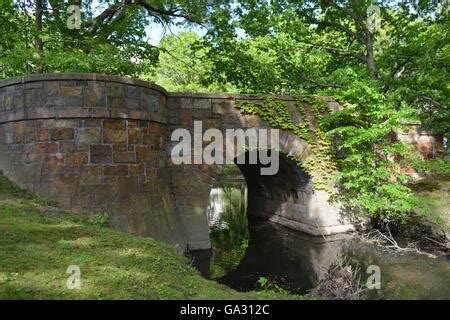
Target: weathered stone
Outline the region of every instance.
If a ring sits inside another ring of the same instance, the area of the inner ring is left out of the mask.
[[[147,147],[136,147],[136,161],[139,162],[143,162],[150,161],[152,158],[152,151]]]
[[[119,187],[119,193],[122,195],[126,195],[139,192],[139,189],[138,178],[134,176],[132,177],[119,177],[118,181]]]
[[[33,145],[33,152],[37,154],[54,154],[56,153],[58,149],[58,145],[55,143],[38,143]]]
[[[101,120],[97,119],[85,119],[87,120],[83,120],[83,122],[82,126],[85,127],[90,127],[101,128]]]
[[[106,143],[112,143],[116,144],[117,143],[126,143],[127,141],[127,132],[124,130],[109,130],[105,129],[103,133],[103,142]]]
[[[153,133],[161,135],[165,135],[166,133],[166,126],[162,124],[154,122],[150,122],[152,123],[149,123],[149,133]]]
[[[145,172],[145,166],[142,164],[138,165],[130,165],[129,168],[129,174],[132,175],[137,175],[144,174]]]
[[[43,106],[47,108],[55,108],[59,107],[64,106],[64,97],[60,96],[49,96],[45,97],[43,102]]]
[[[75,141],[63,141],[59,142],[59,151],[62,153],[72,153],[76,152],[77,148],[77,147],[74,142]]]
[[[25,122],[20,122],[15,124],[15,139],[16,143],[22,144],[24,143],[28,143],[34,140],[34,128],[32,125],[28,124]]]
[[[142,144],[142,140],[143,132],[141,128],[129,128],[128,131],[128,143],[131,144]]]
[[[74,138],[74,129],[72,128],[59,128],[57,129],[53,129],[51,133],[51,140],[55,141],[62,140],[70,140]]]
[[[124,120],[106,119],[105,121],[104,119],[103,125],[104,129],[123,130],[127,129],[126,128],[126,121]]]
[[[116,151],[122,152],[127,151],[127,145],[125,144],[114,144],[113,147],[114,152],[118,152]]]
[[[75,86],[61,86],[60,91],[62,96],[76,96],[81,95],[82,91],[81,87]]]
[[[81,144],[86,143],[88,144],[93,143],[100,143],[102,142],[102,138],[101,129],[99,128],[83,128],[77,130],[77,142]]]
[[[129,152],[114,152],[114,162],[117,163],[134,163],[135,161],[135,153]]]
[[[194,99],[193,104],[193,108],[196,109],[205,109],[210,110],[211,108],[211,99]]]
[[[111,163],[112,161],[112,147],[109,145],[91,145],[90,148],[90,162],[93,163]]]
[[[64,167],[64,159],[61,155],[57,155],[53,156],[51,155],[47,155],[49,156],[46,156],[43,162],[42,169],[42,173],[43,175],[47,175],[64,172],[63,171]]]
[[[100,184],[102,181],[102,167],[100,166],[84,166],[80,168],[80,183],[85,185]]]
[[[87,164],[88,162],[88,153],[82,152],[84,153],[76,153],[70,154],[65,157],[66,159],[66,164],[69,165],[76,165]]]
[[[104,175],[107,176],[124,176],[128,175],[128,166],[126,165],[119,165],[117,166],[105,166],[104,169]]]

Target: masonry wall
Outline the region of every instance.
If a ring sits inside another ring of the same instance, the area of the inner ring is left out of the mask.
[[[82,214],[90,215],[107,211],[110,215],[110,223],[113,228],[138,235],[149,236],[170,243],[181,251],[186,249],[187,243],[183,226],[180,222],[171,187],[166,154],[167,129],[166,94],[163,89],[145,82],[114,77],[89,74],[50,74],[17,78],[0,82],[0,169],[14,182],[27,189],[56,200],[62,205]]]
[[[354,228],[349,222],[341,218],[339,208],[328,203],[328,194],[323,191],[313,190],[313,179],[309,177],[285,157],[280,157],[280,171],[274,176],[260,176],[259,165],[239,165],[241,171],[246,179],[248,190],[248,215],[278,223],[290,228],[318,236],[350,231]],[[263,103],[263,97],[244,95],[171,93],[167,99],[169,131],[184,127],[193,134],[195,121],[201,121],[203,131],[212,128],[218,129],[224,133],[228,129],[272,128],[258,116],[241,114],[235,107],[237,101],[252,101],[256,103]],[[173,189],[180,217],[185,227],[190,249],[210,249],[209,228],[206,214],[209,203],[209,196],[211,188],[223,171],[223,166],[202,164],[176,165],[170,164]],[[274,147],[303,161],[314,156],[308,143],[286,130],[280,130],[280,144]],[[302,118],[294,105],[295,99],[290,96],[276,96],[287,104],[289,112],[296,123],[303,122]],[[332,110],[340,108],[339,104],[326,97],[322,97]],[[310,106],[304,106],[309,122],[316,123]],[[173,147],[178,142],[168,142],[168,155]],[[204,147],[211,142],[204,142]]]
[[[106,212],[110,214],[110,225],[115,229],[143,236],[150,236],[171,244],[181,251],[188,249],[208,249],[210,245],[207,210],[211,188],[223,169],[223,165],[174,165],[169,157],[176,142],[171,141],[170,136],[174,129],[185,128],[193,134],[194,121],[200,120],[204,129],[215,128],[225,133],[226,129],[271,128],[258,116],[241,114],[234,106],[237,100],[251,100],[262,102],[261,97],[242,95],[169,93],[162,88],[143,81],[111,76],[92,74],[61,74],[35,75],[0,81],[0,170],[14,182],[27,189],[56,200],[65,207],[86,215]],[[328,195],[322,191],[313,191],[313,181],[285,161],[277,177],[262,177],[257,174],[258,166],[241,167],[249,188],[249,214],[273,221],[295,229],[318,235],[349,231],[353,227],[341,219],[339,208],[328,203]],[[315,158],[308,143],[287,131],[281,131],[280,145],[274,146],[302,161]],[[277,96],[287,104],[289,113],[297,124],[303,119],[294,105],[295,98],[287,96]],[[310,106],[305,106],[309,123],[316,123]],[[340,105],[328,98],[322,98],[335,110]],[[202,142],[205,147],[210,142]]]

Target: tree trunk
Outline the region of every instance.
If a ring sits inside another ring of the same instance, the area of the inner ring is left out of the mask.
[[[40,35],[42,31],[42,26],[43,6],[43,1],[45,0],[36,0],[35,19],[35,30],[36,32],[35,47],[38,51],[42,51],[43,49],[43,43]],[[43,68],[42,64],[40,64],[37,69],[37,73],[41,73],[43,72]]]
[[[366,46],[367,52],[367,57],[366,55],[368,70],[369,68],[370,75],[373,80],[377,80],[378,76],[376,64],[374,53],[373,42],[374,40],[373,35],[369,30],[367,33],[367,42]]]

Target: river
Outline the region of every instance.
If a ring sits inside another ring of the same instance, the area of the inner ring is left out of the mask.
[[[346,261],[359,270],[360,284],[364,285],[373,271],[368,266],[374,266],[380,270],[380,289],[364,290],[362,298],[369,299],[450,299],[450,256],[431,258],[424,255],[395,253],[382,250],[377,247],[365,244],[349,237],[336,237],[332,238],[312,237],[267,221],[248,220],[245,213],[246,205],[244,200],[245,194],[242,187],[234,182],[222,184],[213,190],[211,198],[212,202],[210,212],[212,250],[191,252],[193,264],[206,278],[213,279],[239,291],[259,290],[268,283],[296,294],[305,294],[315,287],[333,264]],[[231,217],[227,216],[231,210]]]

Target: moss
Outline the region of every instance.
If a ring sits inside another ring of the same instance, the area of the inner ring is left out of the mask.
[[[287,130],[309,143],[314,157],[303,161],[292,155],[286,155],[301,168],[314,177],[314,188],[318,190],[325,190],[333,194],[332,184],[334,179],[336,169],[336,165],[331,156],[331,137],[319,127],[325,115],[330,113],[329,107],[325,102],[314,96],[295,97],[294,106],[299,113],[301,118],[301,122],[296,124],[289,111],[286,103],[274,97],[266,97],[262,103],[255,103],[247,101],[240,101],[236,102],[236,107],[241,113],[251,115],[257,115],[273,127],[278,129]],[[305,110],[305,106],[310,106],[311,111],[314,116],[314,120],[309,119]],[[314,121],[317,123],[310,123]]]

